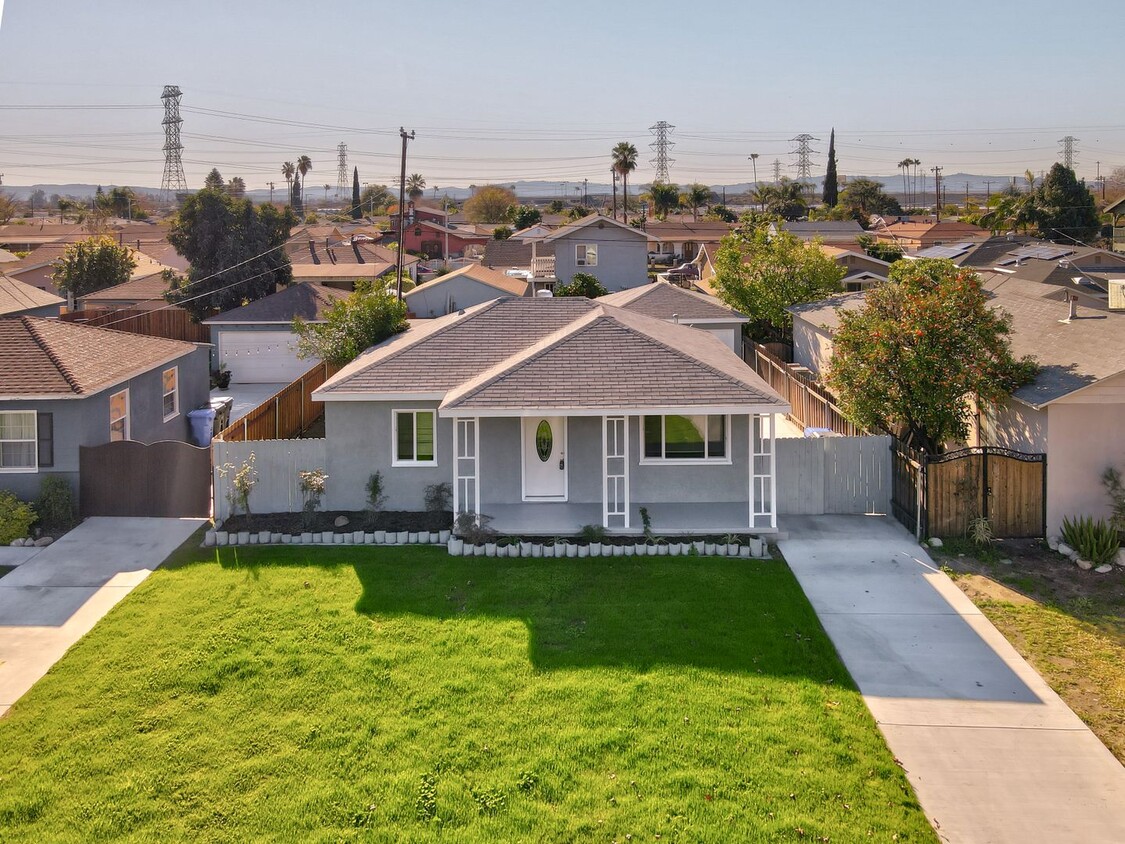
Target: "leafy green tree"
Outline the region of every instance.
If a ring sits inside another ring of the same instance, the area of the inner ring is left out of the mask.
[[[350,362],[366,349],[383,341],[407,328],[407,307],[381,280],[357,280],[355,291],[348,297],[332,305],[325,313],[325,321],[320,323],[307,323],[299,317],[293,320],[293,330],[298,336],[297,351],[300,358],[320,358],[335,366],[342,366]]]
[[[205,189],[186,198],[168,233],[168,240],[191,264],[187,278],[179,279],[166,296],[169,302],[183,306],[198,321],[217,311],[224,311],[262,298],[276,291],[278,285],[288,285],[292,278],[290,261],[283,247],[297,221],[291,209],[280,211],[274,205],[266,203],[256,207],[247,199],[236,200],[221,187]]]
[[[43,209],[47,208],[48,204],[47,196],[44,191],[40,189],[37,189],[32,192],[29,198],[29,205],[32,212],[38,209]]]
[[[901,259],[905,253],[901,247],[895,244],[877,240],[873,236],[864,234],[858,237],[857,241],[867,255],[891,263]]]
[[[704,219],[708,221],[718,221],[730,223],[735,223],[738,219],[737,215],[726,206],[721,204],[710,206]]]
[[[886,193],[882,185],[874,180],[859,178],[849,181],[839,198],[839,203],[847,209],[850,214],[865,226],[872,214],[897,216],[903,212],[898,200]]]
[[[1010,316],[989,307],[977,274],[941,258],[896,263],[891,269],[888,282],[867,291],[862,309],[840,312],[841,325],[833,337],[833,354],[828,371],[828,383],[835,391],[845,414],[857,424],[870,429],[899,433],[909,445],[938,454],[949,441],[963,442],[967,435],[973,398],[980,406],[995,406],[1015,389],[1033,379],[1036,367],[1031,358],[1013,359],[1008,340]]]
[[[129,248],[118,244],[112,237],[96,236],[67,246],[62,257],[55,262],[52,278],[57,287],[78,297],[128,281],[136,263]]]
[[[826,172],[822,196],[824,204],[830,207],[836,206],[838,199],[838,183],[837,164],[834,143],[834,127],[831,131]]]
[[[15,203],[7,194],[0,192],[0,224],[7,224],[15,215],[16,211],[16,207]],[[62,202],[60,199],[60,214],[61,212]]]
[[[540,223],[542,219],[542,215],[538,209],[529,205],[515,205],[508,209],[507,215],[511,222],[514,229],[518,231]]]
[[[563,201],[555,199],[548,203],[547,208],[548,213],[557,214],[563,213],[566,209],[566,205]]]
[[[141,205],[139,199],[131,187],[113,187],[103,196],[100,204],[114,216],[140,220],[147,219],[148,215]]]
[[[494,240],[500,241],[509,239],[512,235],[513,231],[511,227],[506,225],[500,226],[493,229],[492,235]]]
[[[807,215],[807,204],[804,198],[804,185],[783,177],[778,183],[759,186],[753,195],[754,202],[762,206],[765,212],[779,216],[786,220],[795,220]]]
[[[608,294],[607,290],[596,277],[588,273],[579,272],[574,274],[570,283],[563,285],[557,285],[554,290],[554,296],[559,297],[584,297],[592,299]]]
[[[426,186],[426,180],[421,174],[413,173],[407,177],[406,188],[410,200],[417,202],[424,194],[424,190]]]
[[[657,182],[652,184],[648,193],[652,206],[653,216],[658,219],[664,219],[668,213],[676,208],[680,201],[678,185]]]
[[[360,205],[363,210],[372,215],[383,211],[395,201],[386,185],[379,184],[375,185],[368,185],[363,191],[360,198]]]
[[[212,168],[205,178],[204,185],[204,189],[223,190],[225,186],[224,180],[217,168]]]
[[[466,201],[463,210],[469,221],[475,223],[500,223],[505,221],[508,208],[517,204],[516,195],[508,188],[496,185],[487,185],[478,189],[471,198]]]
[[[1074,171],[1059,163],[1055,163],[1034,192],[1035,218],[1040,237],[1053,240],[1076,241],[1087,241],[1097,236],[1101,225],[1092,193],[1088,190],[1084,181],[1077,180]]]
[[[363,215],[363,205],[361,198],[360,183],[358,173],[358,168],[354,166],[353,171],[352,202],[350,212],[351,218],[357,220],[362,219]]]
[[[709,186],[699,183],[693,183],[687,187],[680,199],[683,205],[692,209],[693,220],[699,220],[699,208],[708,206],[713,198],[713,194]]]
[[[819,300],[840,290],[845,271],[813,243],[807,243],[785,231],[771,235],[766,227],[736,233],[724,238],[716,256],[716,274],[712,283],[721,300],[750,318],[749,332],[758,341],[789,340],[792,329],[792,316],[785,309],[793,305]]]
[[[246,189],[245,183],[242,177],[236,176],[229,180],[226,186],[226,189],[229,195],[236,199],[241,199],[245,197]]]
[[[625,210],[623,217],[627,217],[628,210],[628,177],[637,167],[638,151],[632,143],[623,141],[615,145],[611,151],[612,167],[620,176],[622,180],[622,188],[623,206]]]

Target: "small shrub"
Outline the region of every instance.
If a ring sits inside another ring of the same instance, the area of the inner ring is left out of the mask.
[[[1076,517],[1073,521],[1068,517],[1064,517],[1062,528],[1062,536],[1065,543],[1076,549],[1081,557],[1098,565],[1112,562],[1120,546],[1119,538],[1116,529],[1103,519],[1096,520],[1088,517]]]
[[[984,517],[977,517],[970,522],[968,534],[973,543],[979,547],[983,547],[990,548],[994,540],[994,535],[992,527],[988,519]]]
[[[232,463],[226,463],[216,469],[220,477],[226,478],[229,474],[233,476],[230,486],[226,492],[226,497],[231,509],[231,515],[236,515],[240,509],[246,514],[250,514],[249,498],[253,488],[258,479],[258,475],[254,467],[255,455],[252,451],[246,460],[238,468]]]
[[[651,517],[647,508],[642,506],[639,510],[642,522],[644,538],[648,541],[653,541],[654,535]]]
[[[496,540],[496,531],[487,526],[492,520],[491,516],[466,512],[457,516],[456,523],[456,532],[467,544],[478,545]]]
[[[381,472],[374,472],[369,478],[366,485],[367,499],[367,508],[373,512],[378,512],[385,506],[386,500],[385,488]]]
[[[452,508],[452,485],[447,482],[443,482],[426,486],[424,494],[424,507],[427,512],[433,514],[440,514],[449,512]]]
[[[20,500],[11,492],[0,490],[0,545],[8,545],[15,539],[27,537],[30,531],[30,527],[36,518],[36,513],[31,505]]]
[[[605,538],[607,533],[606,528],[600,525],[586,524],[581,527],[578,537],[581,540],[590,543],[601,543]]]
[[[1110,521],[1112,527],[1120,533],[1125,533],[1125,489],[1120,472],[1112,467],[1107,467],[1102,477],[1102,481],[1111,500],[1112,514]]]
[[[318,468],[299,472],[299,486],[304,498],[303,509],[303,521],[306,528],[310,528],[314,521],[314,514],[319,510],[322,498],[326,490],[327,473],[322,469]]]
[[[60,530],[68,530],[75,524],[76,516],[71,485],[65,478],[57,475],[45,475],[41,481],[40,492],[34,506],[41,527]]]

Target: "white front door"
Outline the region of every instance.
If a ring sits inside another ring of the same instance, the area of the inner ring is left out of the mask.
[[[566,417],[523,417],[522,430],[523,497],[526,501],[567,501],[566,432]]]

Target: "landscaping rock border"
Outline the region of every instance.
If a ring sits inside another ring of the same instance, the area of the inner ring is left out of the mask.
[[[252,532],[230,532],[219,529],[205,531],[203,547],[243,546],[248,545],[305,545],[314,546],[337,545],[445,545],[452,537],[452,530],[416,533],[377,531],[372,532],[356,531],[341,533],[329,531],[294,534],[272,533],[268,531]]]
[[[1099,574],[1107,574],[1113,572],[1114,566],[1111,562],[1095,567],[1092,562],[1081,558],[1078,551],[1065,543],[1058,536],[1051,536],[1046,539],[1048,547],[1076,565],[1080,569],[1084,571],[1092,570]],[[1114,562],[1118,567],[1125,568],[1125,547],[1121,547],[1117,552]]]
[[[723,556],[750,559],[768,559],[768,546],[764,539],[752,536],[747,543],[715,543],[702,540],[684,542],[644,541],[625,545],[593,542],[585,545],[571,542],[495,541],[474,545],[458,537],[450,537],[446,544],[450,556],[471,556],[525,558],[575,558],[637,556]]]

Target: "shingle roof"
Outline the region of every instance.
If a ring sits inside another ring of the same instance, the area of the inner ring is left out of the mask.
[[[731,224],[718,221],[679,222],[671,221],[654,221],[646,224],[645,230],[649,238],[655,240],[683,240],[717,242],[726,236],[730,235],[735,224]]]
[[[408,301],[412,294],[425,290],[431,290],[435,287],[459,278],[468,278],[495,289],[499,292],[517,296],[525,295],[528,283],[525,278],[514,278],[494,269],[474,264],[470,264],[457,270],[421,283],[404,295]]]
[[[33,309],[63,304],[65,300],[59,297],[15,279],[0,274],[0,316]]]
[[[792,314],[818,327],[833,331],[840,326],[839,310],[858,310],[863,306],[866,296],[866,291],[834,295],[823,300],[791,306],[786,309]]]
[[[527,268],[531,266],[532,252],[532,243],[523,243],[510,239],[501,241],[491,240],[485,244],[482,265],[488,267],[519,268]],[[535,246],[535,256],[541,258],[555,256],[555,244],[538,241]]]
[[[168,287],[167,283],[158,271],[142,277],[134,278],[128,281],[117,285],[84,295],[79,298],[83,304],[95,304],[99,302],[131,300],[139,303],[144,302],[161,302]]]
[[[542,407],[592,410],[618,408],[766,407],[784,409],[786,403],[718,339],[704,332],[582,298],[525,299],[502,298],[457,314],[413,324],[409,331],[369,350],[316,391],[324,399],[416,393],[444,396],[444,407],[452,411],[509,410]]]
[[[263,298],[207,319],[203,324],[288,323],[298,316],[307,321],[323,321],[328,308],[349,296],[351,292],[310,282],[298,282]]]
[[[194,344],[37,317],[21,316],[0,319],[0,397],[11,398],[22,396],[82,397],[99,391],[145,371],[194,351]]]
[[[849,221],[786,221],[781,224],[782,230],[794,234],[811,234],[820,233],[843,234],[862,234],[863,230],[858,222],[851,220]]]
[[[591,225],[595,225],[599,228],[611,226],[639,236],[647,240],[647,234],[642,230],[625,224],[600,214],[591,214],[567,225],[561,227],[545,238],[543,242],[552,242],[583,230]]]
[[[664,281],[659,281],[599,297],[598,302],[664,320],[670,320],[677,316],[683,323],[701,320],[735,322],[749,322],[746,317],[722,304],[717,298],[690,291]]]

